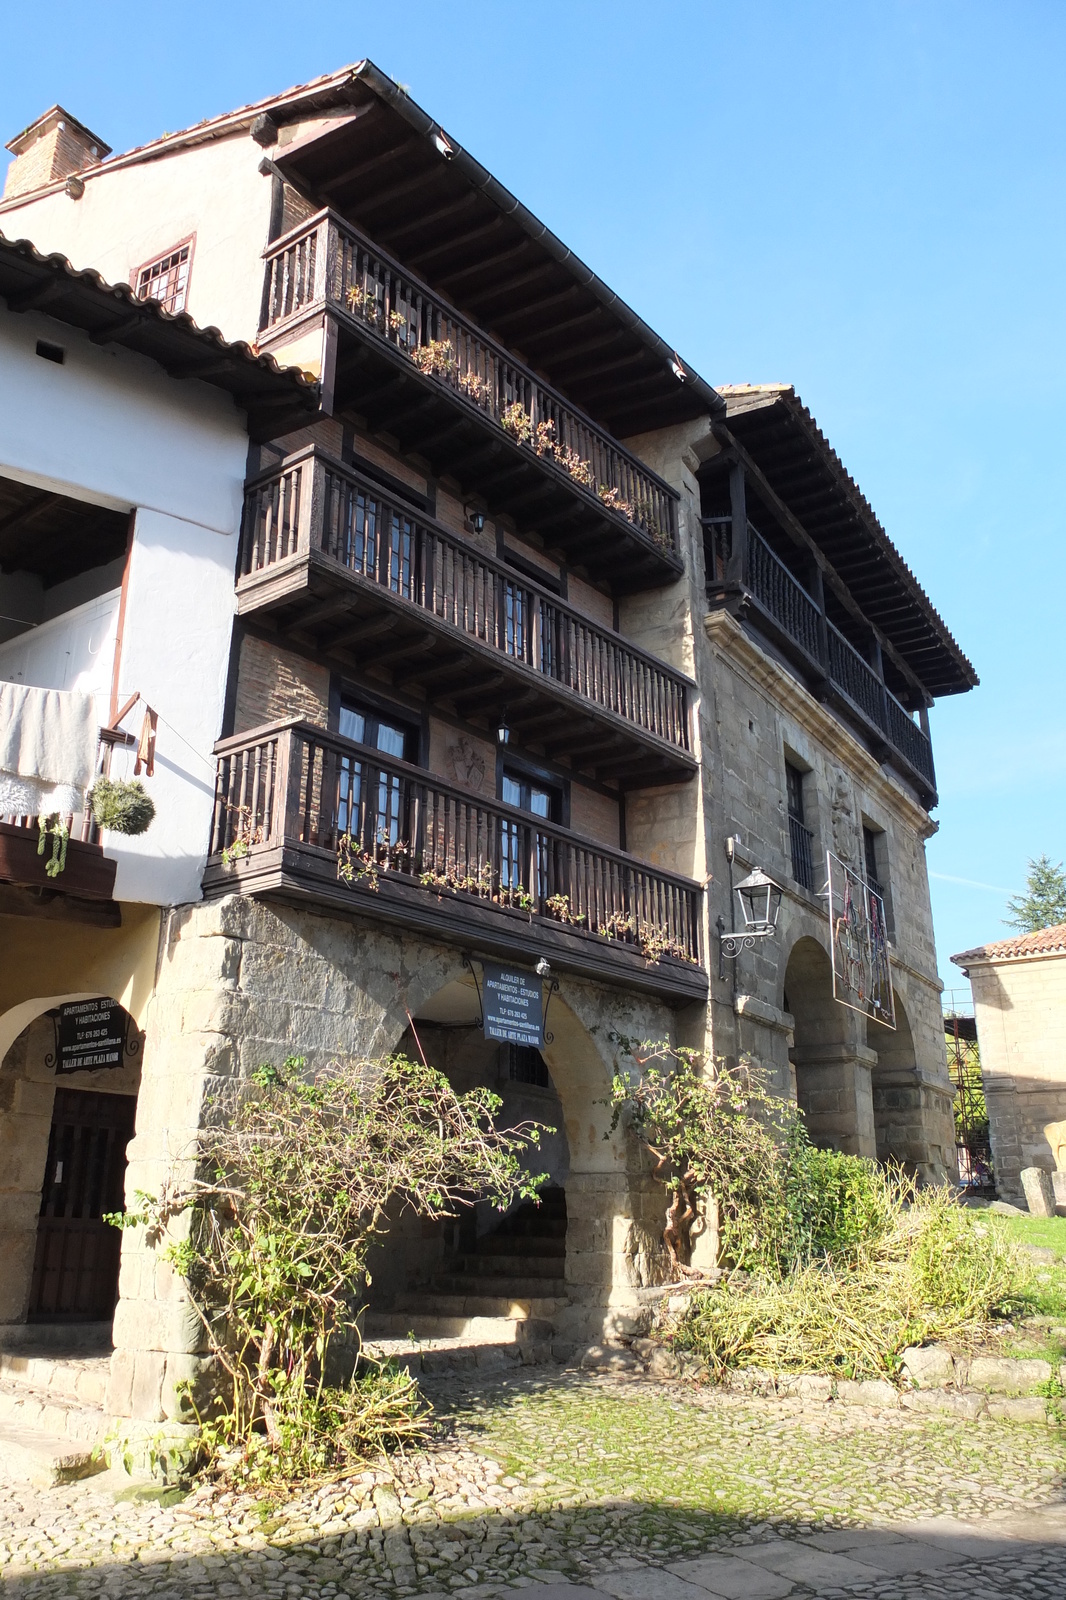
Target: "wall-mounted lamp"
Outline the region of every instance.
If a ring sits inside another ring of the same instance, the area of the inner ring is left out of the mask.
[[[506,712],[505,708],[501,713],[499,724],[497,730],[497,741],[499,745],[504,746],[508,744],[510,739],[510,729],[507,722]]]
[[[725,959],[735,960],[743,949],[754,949],[757,940],[771,936],[775,933],[783,892],[781,887],[758,867],[734,887],[743,915],[743,929],[737,930],[735,922],[735,906],[733,900],[732,866],[737,842],[732,836],[726,842],[726,852],[730,865],[730,904],[732,928],[727,932],[724,918],[719,914],[716,924],[719,940],[719,979],[725,979]]]
[[[468,525],[474,533],[481,534],[484,530],[486,518],[485,512],[469,504],[464,507],[466,513]]]

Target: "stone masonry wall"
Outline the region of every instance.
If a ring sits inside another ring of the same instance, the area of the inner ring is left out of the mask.
[[[136,1134],[129,1148],[127,1196],[188,1178],[196,1130],[234,1083],[262,1063],[301,1053],[314,1072],[339,1054],[376,1057],[395,1047],[413,1014],[447,984],[463,979],[459,952],[420,939],[380,929],[368,921],[333,917],[235,897],[172,912],[166,934],[156,994],[150,1006]],[[566,1264],[577,1304],[570,1320],[595,1337],[633,1306],[633,1285],[655,1273],[655,1222],[640,1196],[646,1180],[636,1173],[636,1199],[629,1191],[633,1156],[620,1137],[604,1140],[609,1125],[603,1101],[618,1051],[611,1037],[666,1038],[672,1021],[665,1006],[623,992],[564,978],[551,1015],[555,1041],[544,1053],[563,1104],[570,1161],[568,1186],[575,1237]],[[139,1229],[124,1234],[108,1409],[146,1424],[181,1421],[187,1413],[176,1385],[202,1372],[204,1341],[184,1286]]]
[[[988,1109],[997,1193],[1006,1200],[1022,1202],[1020,1172],[1029,1165],[1055,1171],[1057,1153],[1046,1129],[1066,1120],[1066,956],[1051,955],[969,965],[968,969],[974,998],[982,1076]]]

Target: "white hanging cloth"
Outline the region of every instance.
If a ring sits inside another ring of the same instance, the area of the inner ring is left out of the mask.
[[[45,689],[0,681],[0,816],[65,816],[82,811],[94,774],[99,730],[94,696],[90,693]]]

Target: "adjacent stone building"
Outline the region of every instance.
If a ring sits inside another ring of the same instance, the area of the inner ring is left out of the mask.
[[[950,958],[969,978],[972,988],[997,1193],[1002,1199],[1025,1205],[1020,1175],[1029,1166],[1064,1175],[1055,1186],[1061,1204],[1066,1202],[1066,923],[1032,933],[1019,935],[956,954]]]
[[[549,1122],[550,1202],[523,1222],[521,1253],[490,1216],[451,1230],[409,1224],[375,1271],[373,1313],[380,1331],[470,1329],[533,1352],[631,1329],[663,1272],[661,1196],[604,1103],[613,1071],[632,1063],[629,1040],[661,1040],[761,1062],[781,1094],[798,1097],[818,1143],[902,1162],[930,1181],[953,1175],[954,1153],[924,852],[936,796],[927,711],[935,697],[971,688],[975,674],[806,409],[788,386],[713,388],[393,83],[367,62],[115,158],[37,154],[61,110],[18,138],[0,223],[155,300],[163,322],[209,324],[316,384],[317,414],[251,430],[223,698],[195,887],[166,913],[143,1016],[147,1031],[126,1190],[151,1189],[188,1157],[210,1095],[263,1062],[301,1053],[314,1071],[338,1055],[421,1049],[459,1085],[496,1085],[507,1115]],[[197,1370],[202,1345],[181,1285],[135,1231],[123,1237],[108,1410],[150,1426],[182,1416],[175,1385]],[[543,984],[540,1046],[485,1037],[486,979],[494,965]],[[771,874],[783,898],[775,930],[744,943],[736,885],[753,867]],[[850,898],[845,909],[825,897],[830,856]],[[0,1070],[17,1076],[33,1043],[25,1036]]]

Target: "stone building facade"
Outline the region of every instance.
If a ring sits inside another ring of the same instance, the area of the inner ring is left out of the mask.
[[[1025,1205],[1020,1173],[1029,1166],[1064,1175],[1054,1186],[1061,1205],[1066,1194],[1066,925],[1059,925],[967,950],[950,958],[969,978],[972,989],[997,1193],[1004,1200]]]
[[[126,1191],[152,1190],[187,1163],[211,1099],[262,1063],[302,1054],[313,1072],[337,1056],[420,1049],[459,1086],[490,1083],[516,1117],[538,1107],[555,1128],[544,1154],[565,1240],[551,1294],[462,1280],[454,1239],[406,1220],[376,1273],[372,1314],[409,1323],[412,1294],[454,1321],[541,1322],[566,1347],[631,1329],[664,1273],[662,1195],[604,1105],[614,1071],[633,1064],[632,1040],[663,1041],[762,1064],[779,1093],[799,1099],[816,1142],[904,1164],[931,1182],[952,1176],[954,1154],[924,853],[936,797],[926,711],[935,696],[971,687],[974,673],[806,410],[789,388],[713,390],[375,67],[367,63],[80,171],[74,194],[61,167],[23,193],[21,145],[0,223],[125,281],[175,287],[188,313],[313,378],[321,404],[313,420],[256,429],[249,451],[224,708],[216,726],[214,802],[199,893],[166,907],[150,991]],[[146,1427],[181,1421],[178,1384],[198,1372],[203,1345],[181,1283],[135,1229],[123,1236],[108,1410]],[[825,877],[830,853],[886,905],[894,1028],[837,998]],[[523,1056],[484,1037],[484,969],[493,963],[544,979],[545,1040]],[[779,884],[783,902],[774,934],[726,956],[741,875],[758,866]],[[46,1069],[31,1016],[2,1072],[39,1084]]]

